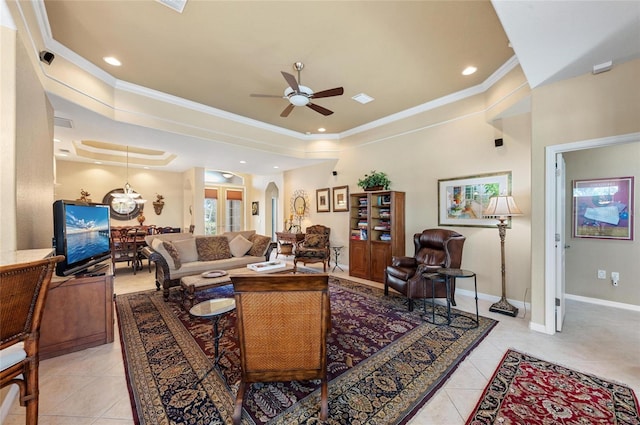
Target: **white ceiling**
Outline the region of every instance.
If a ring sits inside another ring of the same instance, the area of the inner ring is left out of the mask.
[[[593,65],[612,60],[614,65],[640,56],[640,2],[636,1],[317,1],[188,1],[182,15],[155,1],[107,1],[39,0],[19,3],[21,9],[31,7],[44,18],[38,28],[28,29],[42,34],[46,49],[79,65],[95,75],[107,73],[117,81],[138,85],[246,118],[299,135],[302,141],[321,127],[327,128],[327,138],[336,139],[363,126],[388,121],[396,114],[472,88],[484,88],[515,53],[532,87],[591,72]],[[72,119],[73,129],[55,126],[55,135],[63,141],[55,147],[70,150],[69,160],[83,160],[75,155],[74,141],[89,140],[164,150],[178,156],[165,170],[181,171],[196,166],[218,169],[270,174],[276,164],[282,171],[319,161],[272,153],[267,149],[249,149],[220,141],[175,134],[116,122],[73,104],[70,100],[51,96],[56,116]],[[288,86],[280,72],[296,74],[291,65],[297,60],[305,63],[301,82],[317,91],[342,86],[345,95],[313,101],[335,113],[326,117],[306,107],[296,107],[287,119],[278,116],[288,103],[286,99],[249,97],[250,93],[279,94]],[[124,66],[114,69],[100,59],[107,55],[118,56]],[[350,98],[362,92],[376,99],[364,106]],[[479,72],[468,78],[459,74],[466,65],[476,65]],[[239,165],[241,158],[249,163]]]

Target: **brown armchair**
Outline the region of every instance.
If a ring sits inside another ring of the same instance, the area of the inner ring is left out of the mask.
[[[273,274],[254,276],[232,276],[237,312],[236,326],[240,350],[241,380],[237,394],[233,416],[233,424],[240,424],[244,397],[248,385],[255,382],[271,382],[320,379],[320,421],[326,421],[328,417],[327,342],[331,326],[330,301],[327,274],[305,274],[287,275]]]
[[[42,260],[19,264],[0,266],[0,388],[13,384],[18,385],[20,405],[26,407],[26,425],[38,424],[39,378],[39,344],[41,320],[49,287],[56,263],[63,260],[64,256],[55,256]]]
[[[463,246],[466,238],[462,235],[454,231],[442,229],[428,229],[414,235],[415,253],[413,257],[393,257],[391,265],[387,266],[385,273],[384,291],[387,296],[390,287],[406,296],[408,300],[408,308],[411,312],[414,307],[414,299],[432,298],[432,287],[422,275],[425,272],[434,271],[440,268],[460,268],[462,257]],[[438,284],[435,288],[435,298],[447,298],[445,285]],[[455,279],[450,279],[451,302],[455,307]]]
[[[307,227],[304,240],[299,242],[296,248],[294,258],[294,272],[297,272],[297,262],[299,261],[304,264],[323,262],[323,272],[326,272],[330,258],[330,244],[329,240],[331,228],[321,225],[314,225]]]

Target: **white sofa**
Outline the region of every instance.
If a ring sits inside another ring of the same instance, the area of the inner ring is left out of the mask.
[[[182,277],[196,275],[206,271],[215,270],[227,270],[244,267],[248,264],[269,260],[272,250],[276,247],[276,243],[266,236],[256,234],[255,230],[231,232],[216,236],[197,236],[190,233],[172,233],[146,236],[145,240],[148,246],[143,249],[143,255],[156,264],[156,286],[158,290],[162,287],[165,300],[169,298],[169,288],[178,286]]]

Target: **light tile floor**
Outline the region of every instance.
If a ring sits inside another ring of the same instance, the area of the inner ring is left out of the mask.
[[[411,424],[450,425],[463,424],[471,412],[507,348],[513,348],[541,358],[626,384],[640,395],[640,312],[630,311],[567,300],[567,315],[563,332],[551,336],[528,330],[528,317],[513,318],[488,312],[489,302],[480,300],[480,314],[500,322],[459,367],[444,385],[409,423]],[[117,324],[114,343],[42,361],[40,368],[40,425],[132,425],[133,420],[125,378]],[[150,275],[146,268],[134,275],[127,269],[119,267],[115,282],[115,293],[120,294],[154,288],[153,271]],[[15,401],[5,421],[5,425],[24,424],[24,409]],[[475,311],[473,298],[457,295],[458,309]],[[336,275],[348,277],[348,273],[337,271]]]

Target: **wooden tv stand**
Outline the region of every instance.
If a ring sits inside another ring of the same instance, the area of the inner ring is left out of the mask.
[[[42,319],[40,334],[40,358],[45,359],[96,346],[114,342],[114,328],[113,277],[110,266],[102,270],[105,275],[83,275],[63,277],[54,276],[48,294]]]

